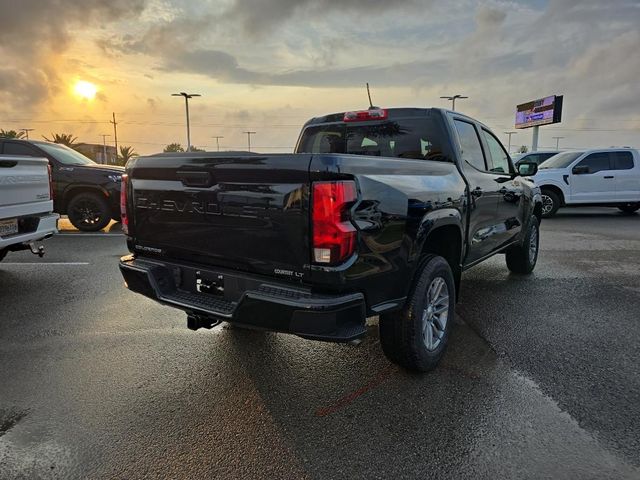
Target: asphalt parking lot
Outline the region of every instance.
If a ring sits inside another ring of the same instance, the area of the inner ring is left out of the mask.
[[[107,233],[88,235],[67,231],[47,242],[47,255],[41,260],[28,253],[10,254],[0,266],[0,478],[469,478],[640,478],[640,215],[624,216],[611,209],[561,210],[557,217],[543,222],[541,257],[533,276],[510,276],[500,255],[465,273],[453,341],[439,369],[427,375],[408,374],[387,362],[380,349],[374,320],[368,337],[358,346],[318,343],[284,335],[224,328],[190,332],[183,314],[124,290],[116,260],[127,251],[116,224]]]

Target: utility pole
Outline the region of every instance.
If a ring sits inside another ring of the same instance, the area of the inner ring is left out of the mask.
[[[173,96],[180,96],[184,97],[185,101],[186,118],[187,136],[187,152],[191,151],[190,123],[189,114],[189,99],[196,97],[200,97],[200,94],[190,94],[183,92],[171,94]]]
[[[113,124],[114,134],[114,140],[116,152],[116,159],[118,155],[118,150],[117,131],[117,124],[115,114],[115,112],[112,112],[113,118],[113,120],[109,122]]]
[[[221,139],[225,137],[223,136],[215,136],[211,137],[214,138],[216,141],[217,149],[218,153],[220,150],[219,139]]]
[[[551,137],[556,140],[556,150],[560,149],[559,148],[559,143],[560,139],[562,139],[566,137],[558,136]]]
[[[103,161],[105,164],[108,163],[106,149],[106,137],[110,136],[112,135],[107,134],[103,134],[101,135],[103,138]]]
[[[439,98],[444,99],[451,101],[452,101],[452,110],[455,111],[455,103],[456,99],[466,99],[470,98],[468,96],[464,96],[459,94],[456,94],[452,96],[442,96]]]
[[[246,131],[242,133],[246,133],[248,137],[248,151],[251,152],[251,135],[256,134],[256,132],[254,131]]]
[[[516,134],[519,132],[511,131],[507,131],[509,132],[504,132],[504,134],[508,135],[508,152],[510,156],[511,143],[511,139],[512,135]]]
[[[23,132],[24,132],[26,136],[26,139],[29,140],[29,132],[35,130],[32,128],[23,128],[19,130]]]

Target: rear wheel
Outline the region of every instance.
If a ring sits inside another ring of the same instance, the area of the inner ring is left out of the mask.
[[[537,217],[531,216],[523,243],[519,245],[513,246],[506,250],[505,255],[507,266],[509,270],[515,273],[527,274],[533,271],[537,262],[539,249],[539,225]]]
[[[629,204],[618,207],[622,212],[627,214],[631,214],[639,210],[640,208],[640,203],[635,203],[637,204]]]
[[[389,360],[409,370],[418,371],[429,371],[436,366],[445,352],[454,316],[455,294],[455,285],[451,268],[445,259],[439,256],[429,255],[423,259],[421,270],[417,275],[412,292],[403,310],[381,316],[379,325],[381,345],[385,354]]]
[[[552,217],[557,211],[560,208],[561,202],[560,196],[555,192],[551,190],[542,190],[542,217],[547,218]]]
[[[111,213],[109,205],[106,199],[101,194],[90,192],[86,192],[78,194],[72,198],[67,207],[67,214],[73,226],[82,231],[97,231],[102,229],[108,225],[111,220]]]

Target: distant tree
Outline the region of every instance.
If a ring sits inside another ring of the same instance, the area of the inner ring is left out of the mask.
[[[518,153],[527,153],[528,151],[528,147],[526,145],[523,145],[518,149]]]
[[[43,137],[46,141],[64,145],[71,148],[75,147],[78,139],[71,134],[62,134],[52,133],[50,139],[43,135]]]
[[[202,149],[192,146],[191,149],[192,152],[204,152],[207,150],[203,149]]]
[[[6,130],[0,129],[0,137],[3,138],[7,138],[20,139],[25,137],[25,136],[24,132],[17,132],[14,130]]]
[[[118,164],[123,165],[125,165],[129,159],[138,156],[137,151],[136,153],[132,146],[120,146],[120,152],[118,158]]]
[[[165,147],[163,151],[166,153],[184,152],[185,150],[180,143],[171,143]]]

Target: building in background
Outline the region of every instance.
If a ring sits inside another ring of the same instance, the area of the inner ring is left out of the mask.
[[[104,154],[105,148],[102,144],[79,143],[74,145],[74,149],[98,163],[103,164],[115,165],[117,162],[117,153],[115,147],[107,145],[106,147],[106,158]]]

